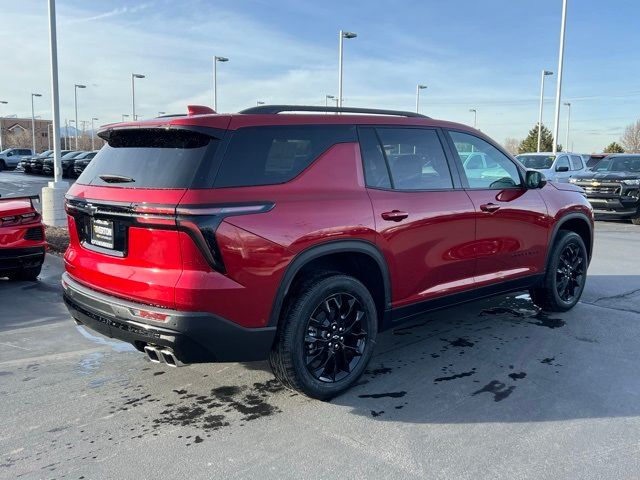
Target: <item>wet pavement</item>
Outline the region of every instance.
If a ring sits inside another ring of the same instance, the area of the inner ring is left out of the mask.
[[[235,478],[550,478],[637,478],[640,465],[640,262],[637,251],[640,240],[640,226],[598,222],[595,255],[583,301],[569,313],[542,315],[524,294],[509,295],[440,311],[380,335],[374,360],[356,388],[328,403],[311,400],[282,388],[271,375],[265,363],[198,365],[175,369],[152,364],[126,344],[109,340],[74,325],[61,302],[59,280],[63,261],[49,255],[39,283],[0,281],[0,478],[58,479]]]

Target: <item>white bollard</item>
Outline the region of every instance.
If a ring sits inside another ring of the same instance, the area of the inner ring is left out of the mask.
[[[65,195],[69,186],[68,182],[49,182],[47,187],[42,188],[41,203],[43,223],[48,226],[60,227],[68,225],[64,206],[65,204]]]

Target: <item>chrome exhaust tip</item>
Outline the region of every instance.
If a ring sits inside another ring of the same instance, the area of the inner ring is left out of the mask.
[[[150,345],[146,345],[144,348],[145,353],[146,353],[149,360],[154,363],[162,363],[162,357],[159,352],[157,348]]]
[[[159,352],[162,358],[162,359],[168,366],[176,368],[177,367],[183,366],[184,364],[177,359],[175,355],[171,350],[167,349],[164,349]]]

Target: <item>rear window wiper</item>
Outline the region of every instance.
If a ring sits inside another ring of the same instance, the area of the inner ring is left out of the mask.
[[[108,174],[102,174],[104,175],[99,175],[99,178],[105,182],[110,183],[127,183],[136,182],[133,178],[125,176],[120,175]]]

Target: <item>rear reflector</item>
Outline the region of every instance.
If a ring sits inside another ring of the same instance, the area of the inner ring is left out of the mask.
[[[130,309],[131,313],[136,316],[145,319],[163,322],[167,320],[170,315],[145,310],[135,309]]]

